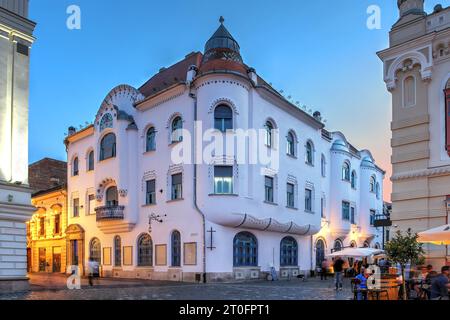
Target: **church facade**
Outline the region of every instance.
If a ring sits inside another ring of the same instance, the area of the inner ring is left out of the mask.
[[[0,6],[0,147],[0,289],[9,291],[22,290],[28,288],[27,267],[26,221],[30,219],[34,211],[31,202],[31,190],[28,184],[28,104],[29,82],[29,56],[31,46],[34,40],[33,35],[35,23],[28,19],[28,0],[1,0]]]
[[[110,91],[97,111],[94,124],[78,131],[71,126],[65,141],[68,160],[68,216],[67,241],[68,271],[86,272],[88,259],[99,261],[102,276],[191,281],[220,281],[264,278],[273,266],[281,277],[291,277],[314,270],[326,254],[344,247],[357,246],[379,247],[382,242],[382,232],[373,226],[374,219],[383,213],[382,183],[384,174],[368,150],[356,150],[342,133],[326,131],[319,112],[311,114],[296,106],[274,89],[243,61],[238,43],[222,24],[206,43],[204,52],[193,52],[169,68],[163,68],[139,89],[122,84]],[[224,146],[243,130],[246,136],[228,148],[211,148],[211,142]],[[254,138],[254,145],[247,142]]]
[[[424,0],[398,0],[400,18],[393,26],[390,32],[390,48],[377,53],[384,64],[384,79],[392,96],[392,162],[393,168],[392,221],[397,230],[404,231],[410,229],[416,233],[449,223],[448,219],[450,207],[450,122],[449,110],[450,100],[450,7],[444,8],[438,4],[430,15],[424,11]],[[445,246],[425,245],[427,262],[432,264],[437,268],[448,262],[449,252]]]

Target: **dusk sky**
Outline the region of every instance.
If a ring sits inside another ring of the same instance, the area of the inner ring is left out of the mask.
[[[202,51],[205,43],[217,28],[219,15],[225,16],[225,25],[239,43],[244,61],[275,87],[314,110],[320,110],[326,121],[327,130],[342,131],[353,145],[360,149],[368,149],[372,151],[378,165],[387,170],[384,194],[387,201],[390,197],[390,97],[382,78],[382,63],[375,54],[388,46],[388,31],[398,17],[397,0],[343,0],[339,1],[321,0],[310,1],[286,0],[271,1],[233,0],[216,2],[208,0],[152,1],[142,0],[113,1],[109,0],[31,0],[30,18],[38,23],[35,34],[37,40],[32,48],[30,103],[30,163],[45,157],[67,160],[63,142],[64,134],[71,125],[78,127],[92,121],[101,103],[110,90],[121,83],[138,87],[164,66],[168,67],[193,51]],[[81,8],[81,30],[69,30],[66,26],[66,8],[73,3]],[[374,4],[381,8],[381,30],[370,30],[366,27],[367,7]],[[437,1],[426,1],[426,11],[430,12]]]

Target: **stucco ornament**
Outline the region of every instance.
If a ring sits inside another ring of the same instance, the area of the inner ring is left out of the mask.
[[[128,190],[126,189],[120,189],[118,192],[121,198],[122,197],[126,197],[128,193]]]

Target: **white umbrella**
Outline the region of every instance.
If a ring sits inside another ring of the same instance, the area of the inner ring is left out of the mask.
[[[367,248],[346,248],[340,251],[337,251],[328,255],[330,257],[338,257],[336,256],[343,257],[367,257],[379,254],[384,253],[384,251],[379,249]]]
[[[418,241],[422,243],[429,243],[437,245],[450,245],[450,225],[445,225],[443,226],[442,226],[425,231],[418,234],[419,236]]]

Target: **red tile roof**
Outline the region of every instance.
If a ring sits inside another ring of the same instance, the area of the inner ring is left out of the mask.
[[[142,86],[138,89],[146,98],[157,93],[177,83],[185,82],[186,78],[187,72],[190,66],[194,65],[199,67],[201,63],[203,55],[199,52],[193,52],[189,54],[184,59],[169,67],[170,68],[163,69],[157,74],[155,75]]]

